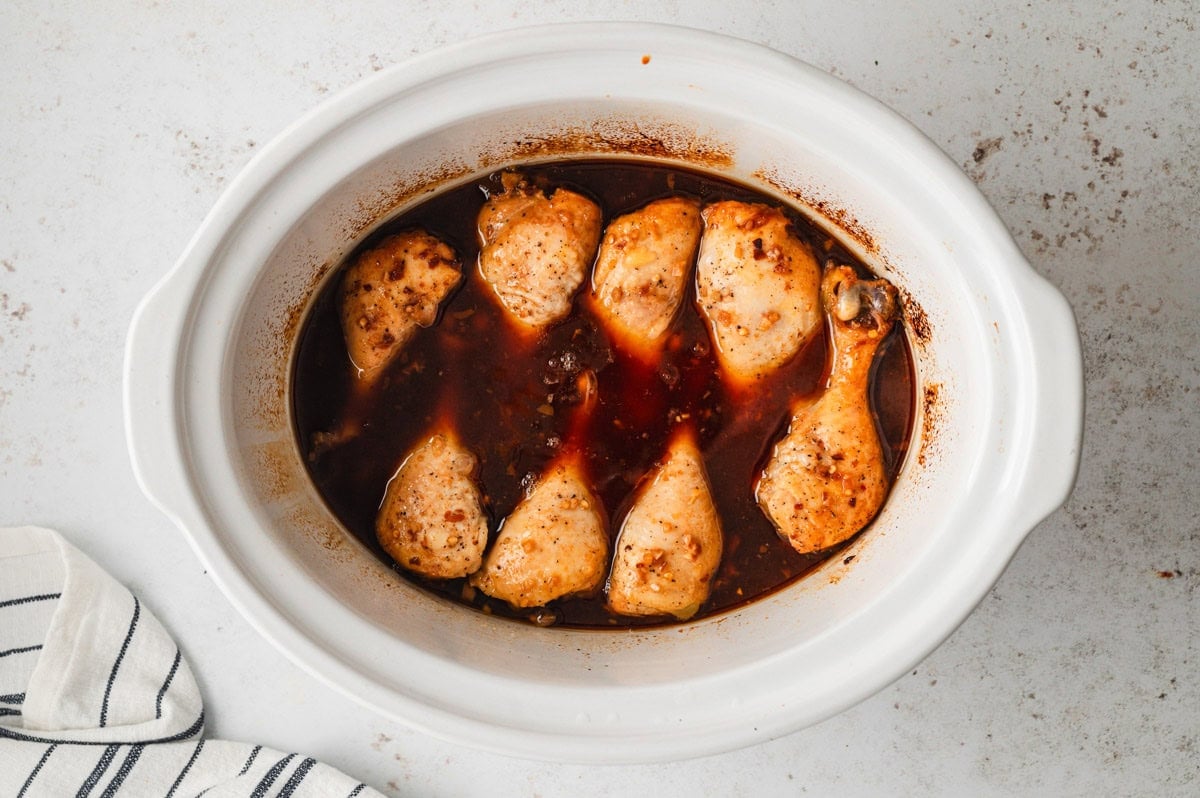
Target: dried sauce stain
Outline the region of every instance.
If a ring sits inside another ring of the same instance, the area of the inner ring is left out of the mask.
[[[859,246],[861,255],[879,258],[881,251],[877,241],[860,221],[846,209],[816,195],[808,189],[798,187],[787,181],[773,168],[763,168],[756,171],[751,175],[812,211],[809,217],[827,221]]]
[[[1058,113],[1043,141],[1058,141],[1055,151],[1072,169],[1060,172],[1066,184],[1048,191],[1040,186],[1028,199],[1033,206],[1040,195],[1040,212],[1026,220],[1026,229],[1021,231],[1031,244],[1033,254],[1044,255],[1054,250],[1082,248],[1086,255],[1096,255],[1104,245],[1106,236],[1117,233],[1128,224],[1126,202],[1137,198],[1143,191],[1121,186],[1128,173],[1135,171],[1144,175],[1145,159],[1154,148],[1137,147],[1137,137],[1142,134],[1152,142],[1160,138],[1156,128],[1142,119],[1139,135],[1122,108],[1128,101],[1121,97],[1093,98],[1090,89],[1067,91],[1052,103]],[[1169,162],[1162,162],[1164,174],[1169,175]],[[1120,137],[1116,147],[1109,137]],[[1136,60],[1129,68],[1136,68]]]
[[[847,575],[850,565],[855,558],[853,555],[842,557],[838,560],[839,555],[835,554],[826,562],[833,567],[827,569],[826,580],[827,584],[834,585],[838,584]]]
[[[932,382],[925,384],[922,388],[921,403],[922,431],[920,445],[917,455],[917,462],[922,468],[926,467],[933,454],[938,442],[943,416],[943,405],[941,395],[942,384]]]
[[[480,169],[498,168],[515,162],[566,156],[621,155],[682,161],[694,168],[727,169],[733,165],[732,149],[727,144],[699,135],[691,127],[669,122],[636,124],[625,122],[598,122],[587,128],[570,129],[550,135],[519,139],[481,156]]]
[[[254,472],[258,486],[268,500],[274,502],[294,494],[301,488],[303,479],[295,462],[296,458],[294,446],[290,438],[285,440],[271,442],[249,447],[248,453],[254,464]]]
[[[905,323],[910,336],[910,340],[912,344],[923,350],[932,340],[932,326],[927,314],[921,305],[912,297],[911,293],[902,288],[898,287],[904,312]]]
[[[334,265],[333,261],[327,260],[313,271],[305,288],[301,293],[301,298],[286,311],[284,324],[281,331],[284,339],[290,341],[294,339],[299,330],[306,311],[312,298],[328,273]]]
[[[319,521],[311,509],[303,504],[288,509],[278,516],[279,527],[293,534],[301,535],[315,542],[329,554],[337,553],[340,561],[349,563],[355,556],[354,547],[346,548],[349,539],[346,533],[336,526]]]
[[[345,542],[344,533],[325,519],[321,512],[299,499],[308,484],[290,429],[288,381],[291,369],[291,349],[297,339],[311,300],[334,264],[331,260],[316,266],[313,260],[306,268],[296,270],[297,277],[279,291],[284,299],[276,301],[289,303],[278,313],[268,315],[264,324],[253,339],[253,361],[268,366],[245,381],[243,404],[250,414],[247,432],[252,442],[243,445],[245,456],[252,465],[251,472],[256,492],[266,504],[278,508],[279,527],[295,535],[306,537],[328,552],[340,550]],[[264,433],[273,437],[284,430],[287,437],[262,441]]]
[[[999,136],[978,141],[972,155],[972,160],[977,164],[982,164],[989,157],[996,152],[1000,150],[1003,142],[1003,137]]]
[[[987,177],[987,173],[984,167],[987,161],[997,152],[1001,150],[1004,140],[1004,136],[998,136],[977,140],[969,161],[964,162],[961,166],[974,183],[982,183]]]
[[[0,294],[0,313],[19,322],[24,321],[27,315],[32,309],[28,303],[22,302],[14,309],[10,310],[10,302],[8,294]]]
[[[290,423],[286,415],[289,400],[288,379],[291,368],[291,351],[313,298],[329,272],[335,265],[333,261],[328,261],[310,270],[305,286],[292,294],[295,298],[280,314],[271,320],[255,342],[263,362],[275,364],[271,373],[258,375],[247,384],[246,391],[254,401],[249,402],[261,426],[269,430],[289,429]]]
[[[355,213],[345,222],[342,232],[343,239],[348,243],[356,241],[367,232],[398,213],[402,208],[417,198],[429,195],[453,183],[463,180],[478,172],[481,167],[473,168],[462,162],[448,162],[438,168],[424,171],[401,178],[396,178],[372,195],[362,197],[356,202]]]
[[[318,267],[311,271],[308,281],[303,289],[298,293],[297,298],[286,310],[283,316],[283,324],[279,332],[279,340],[286,343],[286,348],[290,349],[292,342],[297,339],[304,320],[313,300],[331,269],[337,264],[332,260],[327,260]],[[278,387],[280,401],[287,399],[286,385],[282,383]]]
[[[183,129],[176,129],[174,136],[176,143],[176,157],[184,163],[183,174],[194,182],[193,191],[198,195],[205,189],[220,189],[227,181],[229,175],[251,157],[258,143],[250,138],[231,143],[221,144],[211,141],[209,136],[195,137]]]

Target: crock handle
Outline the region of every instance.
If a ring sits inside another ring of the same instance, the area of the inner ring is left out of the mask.
[[[173,405],[177,401],[176,376],[187,307],[186,287],[176,268],[161,280],[142,300],[133,315],[126,343],[123,382],[124,420],[127,444],[137,482],[149,499],[177,523],[184,478],[182,444]]]
[[[1038,275],[1033,275],[1027,291],[1034,335],[1039,344],[1034,349],[1034,375],[1036,383],[1036,416],[1029,469],[1025,475],[1020,527],[1025,534],[1066,502],[1075,482],[1081,455],[1084,410],[1084,384],[1080,339],[1073,311],[1066,299],[1056,288]]]

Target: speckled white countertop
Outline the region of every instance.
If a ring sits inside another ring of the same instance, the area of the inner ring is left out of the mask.
[[[175,635],[197,674],[208,705],[209,734],[310,753],[392,795],[931,795],[1200,794],[1200,470],[1200,37],[1196,6],[1187,2],[995,3],[585,2],[152,3],[45,3],[8,0],[0,11],[0,526],[31,522],[56,528],[140,595]],[[260,639],[224,599],[174,527],[139,493],[128,464],[121,421],[121,369],[127,323],[138,300],[169,269],[221,191],[259,146],[329,94],[414,53],[481,33],[539,22],[604,18],[650,19],[727,32],[795,55],[883,100],[922,129],[977,181],[1035,267],[1065,293],[1077,313],[1084,350],[1088,405],[1082,466],[1076,491],[1065,507],[1035,529],[999,583],[957,633],[912,672],[868,701],[818,726],[744,751],[668,765],[600,768],[523,762],[447,744],[378,717],[312,679]]]

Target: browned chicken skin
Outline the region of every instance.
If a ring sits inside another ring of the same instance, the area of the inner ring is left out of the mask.
[[[600,502],[589,487],[580,456],[568,452],[551,464],[503,523],[481,569],[471,577],[471,583],[488,595],[505,601],[517,608],[538,607],[561,597],[595,591],[602,584],[608,560],[608,540]]]
[[[362,253],[347,270],[342,282],[340,296],[340,319],[349,357],[359,370],[361,378],[369,381],[402,349],[420,327],[430,327],[436,320],[439,306],[462,279],[461,267],[454,252],[447,244],[422,230],[410,230],[389,237]]]
[[[700,237],[701,223],[698,202],[682,197],[673,197],[652,202],[640,209],[614,219],[606,228],[592,276],[592,296],[610,334],[642,360],[655,361],[662,347],[664,335],[682,302],[687,286],[687,279]]]
[[[624,520],[615,547],[615,553],[608,588],[608,605],[616,613],[637,616],[672,615],[682,620],[693,616],[708,597],[722,553],[723,540],[720,522],[710,491],[701,453],[690,429],[673,435],[665,458],[652,473]]]
[[[722,371],[735,383],[750,384],[775,370],[798,352],[820,328],[821,318],[818,297],[820,269],[810,248],[792,232],[787,217],[776,207],[736,201],[723,201],[708,205],[702,212],[704,228],[698,255],[696,280],[699,310],[708,321]]]
[[[816,400],[795,409],[786,435],[778,442],[756,486],[756,499],[781,536],[800,553],[821,551],[850,538],[872,520],[880,508],[889,486],[882,450],[868,398],[868,379],[874,355],[899,314],[896,289],[884,280],[860,281],[849,266],[829,267],[821,283],[821,299],[832,328],[833,362],[826,389]]]
[[[480,211],[477,222],[481,245],[478,262],[481,275],[511,319],[525,332],[536,334],[569,314],[575,292],[582,283],[595,255],[600,235],[601,210],[594,202],[574,192],[559,187],[549,197],[512,174],[504,176],[504,192],[490,197]]]
[[[488,526],[475,478],[478,462],[448,427],[443,427],[413,449],[406,457],[388,486],[376,520],[376,532],[381,545],[396,562],[406,569],[436,579],[463,577],[478,570],[488,538]]]

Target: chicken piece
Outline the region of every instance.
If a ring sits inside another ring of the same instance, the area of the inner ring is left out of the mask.
[[[614,559],[608,585],[608,605],[619,614],[642,616],[672,615],[681,620],[693,616],[707,598],[722,554],[723,538],[719,518],[711,495],[702,457],[691,430],[672,438],[665,460],[657,466],[626,516],[616,543]]]
[[[791,231],[788,219],[779,209],[764,205],[725,200],[707,206],[702,213],[705,226],[699,249],[696,279],[699,309],[708,321],[722,371],[736,383],[751,383],[764,377],[789,360],[814,336],[822,322],[818,298],[820,268],[810,248]]]
[[[641,209],[614,219],[604,233],[592,279],[592,294],[611,335],[643,360],[655,361],[661,349],[663,336],[682,302],[687,279],[700,237],[701,225],[698,202],[680,197],[673,197],[652,202]]]
[[[536,334],[568,315],[575,292],[582,283],[593,260],[600,236],[601,210],[593,201],[561,187],[548,197],[515,175],[505,175],[505,191],[489,198],[481,210],[477,221],[481,244],[478,262],[480,273],[510,317],[526,332]]]
[[[445,426],[409,452],[390,482],[376,519],[376,533],[381,546],[400,566],[434,580],[467,576],[479,569],[488,539],[488,522],[481,505],[481,495],[475,481],[478,463],[476,457],[461,445],[452,430]]]
[[[580,456],[568,453],[550,466],[503,523],[481,569],[471,577],[471,583],[488,595],[501,599],[518,608],[538,607],[565,596],[595,591],[603,581],[608,559],[608,541],[600,503],[587,485]]]
[[[359,256],[344,274],[340,294],[341,323],[350,359],[359,370],[360,379],[373,379],[402,349],[420,327],[429,327],[435,323],[440,304],[462,280],[461,266],[450,246],[424,231],[410,230],[388,237]]]
[[[860,281],[849,266],[839,266],[828,269],[821,286],[822,302],[832,325],[833,365],[825,390],[815,401],[795,409],[787,432],[777,444],[757,483],[756,500],[779,534],[801,553],[821,551],[848,539],[870,522],[880,509],[890,484],[868,395],[868,379],[874,355],[899,314],[896,289],[885,280]]]

